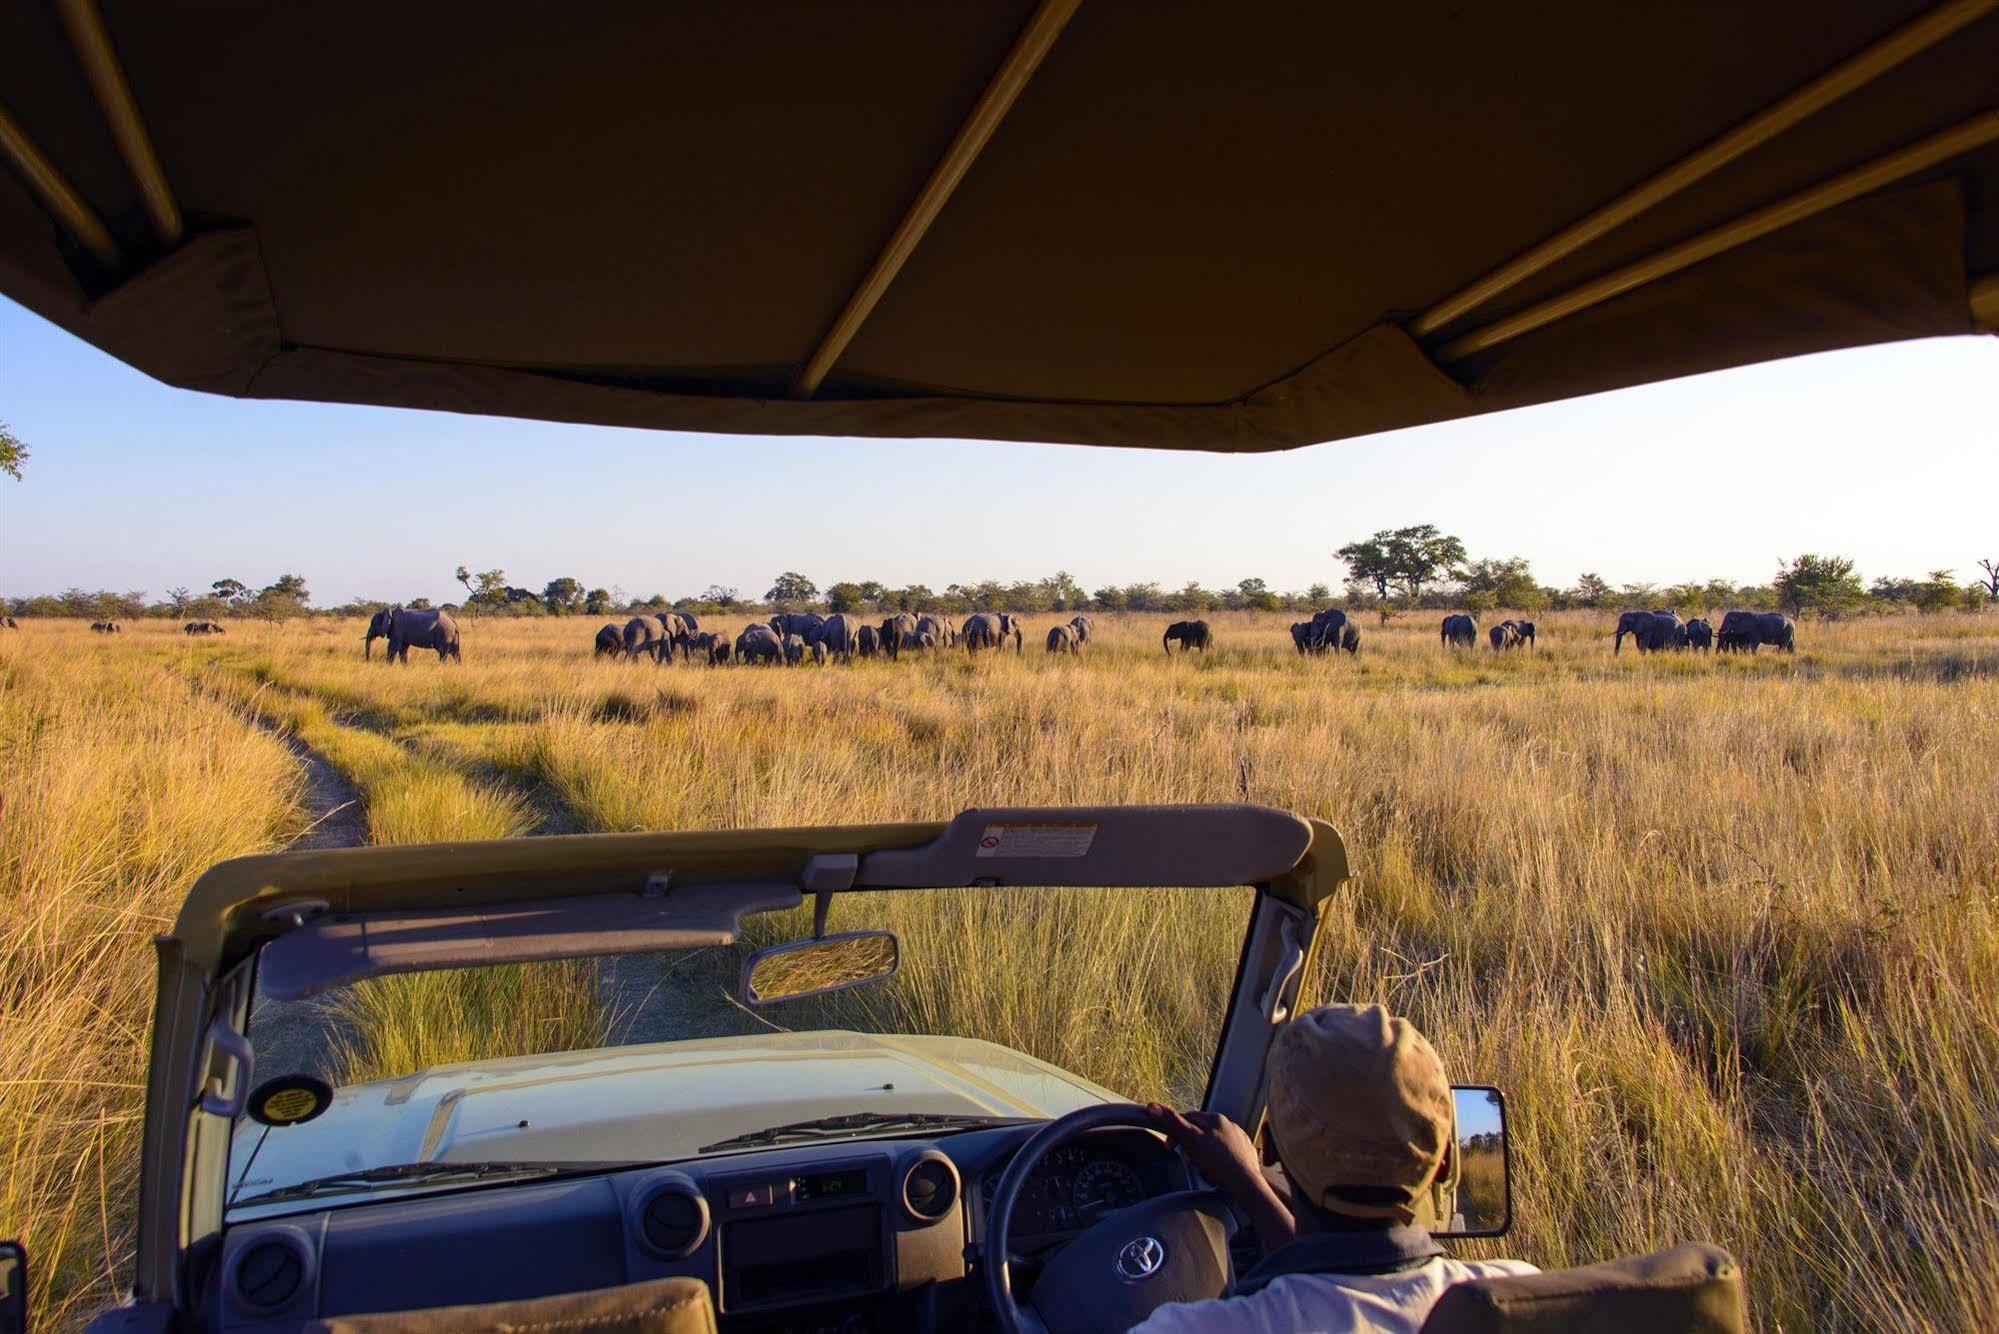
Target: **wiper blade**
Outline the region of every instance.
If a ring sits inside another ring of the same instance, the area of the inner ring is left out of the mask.
[[[364,1190],[383,1185],[429,1185],[493,1179],[528,1179],[599,1166],[577,1163],[477,1162],[471,1163],[417,1162],[335,1173],[230,1202],[232,1207],[282,1202],[320,1195]]]
[[[858,1133],[958,1129],[1000,1124],[1000,1119],[961,1114],[885,1113],[861,1112],[798,1122],[745,1133],[702,1146],[697,1152],[702,1154],[740,1148],[847,1137]]]

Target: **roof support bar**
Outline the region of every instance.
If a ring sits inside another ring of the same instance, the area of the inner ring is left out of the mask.
[[[1981,332],[1999,334],[1999,274],[1992,274],[1974,280],[1971,287],[1970,300],[1974,328]]]
[[[75,52],[111,130],[119,150],[140,191],[149,218],[162,246],[170,250],[180,242],[184,232],[182,218],[105,28],[95,0],[58,0],[57,6]]]
[[[1759,210],[1729,222],[1446,343],[1436,354],[1444,362],[1455,361],[1512,339],[1905,178],[1999,139],[1998,108]]]
[[[814,394],[915,249],[1080,4],[1080,0],[1042,0],[1019,37],[873,265],[807,363],[794,385],[795,396],[807,399]]]
[[[122,252],[98,216],[27,135],[21,124],[0,106],[0,156],[8,160],[43,207],[108,270],[121,270],[124,263]]]
[[[1422,313],[1409,327],[1414,337],[1424,337],[1470,313],[1624,223],[1650,209],[1978,19],[1999,8],[1999,0],[1951,0],[1906,25],[1641,184]]]

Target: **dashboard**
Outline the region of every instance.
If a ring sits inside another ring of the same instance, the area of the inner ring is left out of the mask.
[[[986,1217],[1005,1167],[1040,1124],[1023,1122],[922,1139],[851,1139],[550,1179],[449,1189],[393,1198],[356,1197],[234,1224],[197,1278],[207,1330],[296,1330],[312,1320],[350,1314],[522,1299],[682,1275],[707,1282],[725,1328],[758,1329],[831,1321],[855,1328],[926,1330],[975,1325],[985,1307],[980,1269]],[[1038,1164],[1015,1209],[1014,1251],[1029,1263],[1117,1209],[1189,1184],[1182,1163],[1159,1138],[1143,1130],[1110,1128],[1083,1137]]]
[[[1120,1138],[1106,1133],[1058,1149],[1043,1160],[1027,1180],[1016,1203],[1012,1227],[1015,1238],[1029,1243],[1067,1238],[1090,1227],[1108,1215],[1177,1187],[1164,1178],[1172,1159],[1159,1153],[1157,1142],[1144,1135]],[[996,1198],[1006,1164],[1003,1160],[989,1168],[980,1179],[981,1214]]]

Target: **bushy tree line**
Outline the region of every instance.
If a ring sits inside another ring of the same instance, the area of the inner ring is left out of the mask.
[[[1787,610],[1795,615],[1834,617],[1872,612],[1974,610],[1999,599],[1999,562],[1980,562],[1984,577],[1961,584],[1952,570],[1933,570],[1921,578],[1881,577],[1864,586],[1852,559],[1808,553],[1782,562],[1768,585],[1739,585],[1727,580],[1613,584],[1589,572],[1568,589],[1541,584],[1524,557],[1468,557],[1460,541],[1427,526],[1383,532],[1338,550],[1349,571],[1342,598],[1323,582],[1298,591],[1276,591],[1260,578],[1246,578],[1231,587],[1213,590],[1193,581],[1173,590],[1148,582],[1087,589],[1065,570],[1039,580],[894,586],[871,580],[839,580],[823,589],[801,571],[782,572],[758,600],[722,584],[672,600],[662,593],[639,597],[565,576],[550,580],[538,590],[511,584],[505,571],[456,569],[466,597],[446,606],[469,616],[621,616],[669,610],[710,614],[804,609],[863,614],[920,609],[960,614],[977,609],[1006,609],[1025,613],[1073,611],[1199,613],[1227,610],[1306,612],[1335,604],[1389,615],[1406,610],[1536,611],[1573,609],[1670,608],[1690,616],[1734,608]],[[392,599],[361,599],[335,607],[312,609],[305,580],[289,573],[258,589],[235,579],[216,580],[206,591],[172,588],[163,599],[149,600],[146,592],[67,589],[63,593],[10,599],[6,606],[15,616],[132,619],[149,616],[179,619],[253,618],[276,622],[307,614],[364,615],[392,603]],[[398,603],[419,610],[433,604],[419,596]]]

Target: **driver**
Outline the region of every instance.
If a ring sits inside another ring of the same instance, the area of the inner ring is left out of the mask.
[[[1148,1107],[1153,1122],[1189,1159],[1207,1181],[1228,1193],[1254,1226],[1267,1258],[1238,1281],[1232,1295],[1215,1300],[1162,1306],[1137,1328],[1148,1334],[1242,1331],[1257,1334],[1305,1334],[1309,1331],[1417,1331],[1447,1286],[1470,1279],[1535,1272],[1519,1261],[1462,1262],[1447,1256],[1428,1233],[1448,1220],[1455,1163],[1453,1095],[1439,1058],[1418,1029],[1379,1006],[1326,1006],[1298,1016],[1276,1035],[1266,1060],[1268,1131],[1289,1186],[1288,1202],[1261,1170],[1255,1147],[1243,1129],[1219,1114]]]

